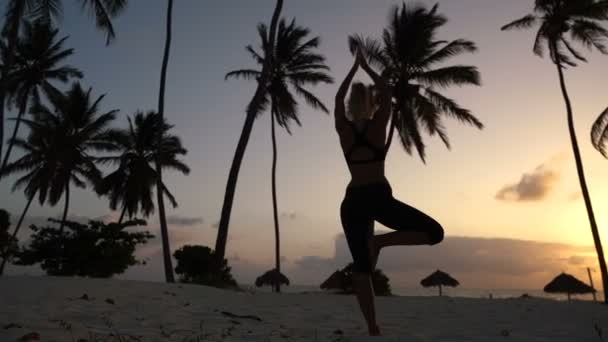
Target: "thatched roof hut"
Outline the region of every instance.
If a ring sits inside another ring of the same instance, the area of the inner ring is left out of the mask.
[[[331,276],[320,285],[320,288],[324,290],[342,290],[344,287],[345,283],[347,280],[345,275],[345,273],[339,270],[334,272]]]
[[[276,269],[268,271],[256,279],[255,285],[258,287],[265,286],[276,286],[277,284],[284,285],[289,285],[290,283],[289,279],[281,273],[276,271]]]
[[[437,271],[421,281],[421,285],[424,287],[439,287],[439,296],[442,296],[442,287],[445,286],[456,287],[460,285],[459,282],[448,274],[439,270]]]
[[[596,291],[595,289],[571,275],[564,273],[562,273],[554,279],[548,284],[544,287],[544,291],[548,293],[566,293],[569,301],[572,294],[584,294],[595,293]]]

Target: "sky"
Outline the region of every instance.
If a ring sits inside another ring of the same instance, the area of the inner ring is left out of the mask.
[[[584,276],[587,265],[596,269],[593,242],[578,182],[566,122],[566,114],[555,65],[532,54],[533,31],[500,32],[501,26],[532,11],[532,0],[441,0],[439,10],[450,19],[438,34],[441,39],[465,38],[475,42],[480,51],[450,61],[478,66],[482,76],[482,86],[450,89],[444,92],[470,110],[486,125],[482,131],[447,118],[446,124],[453,149],[447,150],[436,137],[425,137],[428,147],[426,165],[414,156],[408,156],[396,140],[387,158],[387,174],[396,197],[436,218],[446,230],[446,243],[436,247],[394,248],[381,256],[380,264],[398,285],[416,284],[419,276],[439,268],[460,275],[461,283],[474,287],[532,288],[544,285],[560,270]],[[166,182],[179,201],[179,208],[170,209],[172,250],[187,244],[214,246],[228,172],[245,118],[245,108],[254,93],[255,83],[223,79],[230,70],[256,66],[243,48],[249,44],[259,46],[256,24],[270,21],[274,0],[232,0],[220,1],[179,0],[175,2],[173,40],[166,95],[166,115],[189,152],[184,159],[193,171],[188,177],[168,173]],[[349,261],[338,213],[349,177],[330,116],[300,105],[301,127],[294,127],[292,136],[281,130],[278,134],[278,194],[285,273],[297,284],[316,284]],[[127,11],[115,20],[117,40],[106,48],[103,34],[95,29],[90,17],[67,1],[61,24],[61,35],[70,35],[66,45],[77,50],[68,63],[84,71],[83,85],[93,87],[94,94],[106,94],[102,109],[120,109],[119,126],[137,110],[156,109],[164,35],[165,0],[132,1]],[[247,282],[273,266],[274,242],[270,178],[271,156],[270,121],[267,113],[256,121],[240,172],[226,251],[238,281]],[[283,13],[322,37],[321,51],[326,57],[333,77],[340,83],[353,62],[347,47],[347,35],[357,33],[378,37],[386,23],[390,7],[401,1],[379,0],[287,1]],[[608,57],[588,52],[589,62],[566,72],[587,179],[602,237],[608,227],[608,163],[591,145],[589,132],[594,121],[607,105],[605,82],[608,70]],[[77,218],[116,217],[106,202],[88,190],[74,193],[70,214]],[[139,256],[150,260],[147,266],[130,269],[123,278],[163,280],[159,256],[160,243],[158,238],[137,252]],[[0,182],[0,206],[10,211],[15,222],[26,202],[22,192],[11,192],[12,177]],[[32,205],[27,222],[40,222],[40,218],[60,216],[62,204],[54,208]],[[322,85],[312,89],[331,109],[337,85]],[[148,218],[150,232],[159,232],[156,216]],[[23,269],[14,268],[9,272],[22,273]],[[437,1],[422,1],[429,6]]]

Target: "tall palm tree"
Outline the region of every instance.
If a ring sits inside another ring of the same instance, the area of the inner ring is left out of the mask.
[[[556,67],[563,96],[566,106],[568,126],[578,174],[601,270],[604,292],[605,303],[608,303],[608,275],[601,242],[586,181],[574,124],[573,111],[566,85],[564,70],[567,66],[575,67],[578,61],[586,62],[585,56],[573,46],[575,42],[580,43],[591,50],[595,48],[603,54],[608,54],[608,50],[604,44],[603,40],[608,37],[608,31],[601,26],[600,21],[608,19],[608,1],[586,0],[535,0],[534,13],[529,14],[502,27],[502,30],[524,29],[539,25],[534,44],[533,50],[536,55],[542,57],[547,47],[551,60]]]
[[[594,124],[592,130],[592,142],[594,146],[604,157],[608,158],[608,107],[598,118]]]
[[[6,4],[5,18],[1,33],[2,37],[6,38],[8,52],[3,67],[0,71],[0,79],[4,79],[8,74],[14,62],[16,45],[22,21],[27,18],[31,20],[41,20],[49,24],[61,17],[63,10],[63,0],[8,0]],[[126,9],[129,0],[80,0],[82,10],[88,11],[95,20],[96,26],[106,33],[106,45],[110,44],[116,36],[112,20]],[[0,155],[2,157],[4,136],[4,124],[5,102],[6,92],[2,82],[0,82]]]
[[[18,221],[12,234],[12,240],[16,237],[21,227],[26,214],[28,211],[32,202],[37,194],[41,206],[46,203],[49,192],[58,163],[58,159],[56,139],[56,127],[42,123],[32,122],[27,121],[26,125],[31,129],[27,139],[16,138],[14,144],[25,151],[24,155],[17,161],[9,165],[5,170],[3,177],[9,174],[27,173],[17,180],[13,187],[13,191],[23,188],[27,199],[27,203]],[[2,275],[8,258],[7,250],[3,250],[1,255],[3,260],[0,266],[0,275]]]
[[[221,265],[224,259],[230,218],[240,168],[256,117],[266,109],[268,105],[268,99],[266,95],[268,80],[271,76],[271,63],[273,56],[265,60],[255,93],[247,108],[245,122],[237,146],[230,170],[225,192],[215,247],[216,265]],[[264,46],[275,46],[277,28],[279,19],[283,6],[284,0],[277,0],[273,15],[271,21],[268,38],[263,42]]]
[[[159,219],[161,234],[166,281],[169,283],[175,282],[173,270],[169,236],[164,203],[164,186],[162,180],[162,164],[160,160],[156,160],[156,165],[157,199],[159,211]],[[167,0],[166,27],[166,31],[165,44],[161,71],[159,92],[158,105],[158,114],[161,120],[164,120],[165,97],[167,72],[170,55],[172,36],[172,22],[173,0]],[[159,130],[158,134],[159,146],[163,136]]]
[[[60,230],[62,231],[68,214],[70,191],[70,185],[74,184],[76,187],[85,188],[88,183],[95,186],[101,179],[101,173],[96,165],[97,158],[90,154],[94,152],[108,150],[114,147],[109,141],[110,136],[108,126],[115,118],[116,110],[99,114],[99,106],[104,96],[99,97],[93,101],[90,90],[84,91],[79,83],[74,83],[67,93],[53,93],[49,98],[52,109],[39,101],[35,102],[30,109],[33,119],[24,119],[23,123],[31,130],[27,139],[16,137],[14,141],[14,145],[24,150],[24,155],[16,161],[7,165],[3,176],[19,173],[27,173],[17,180],[13,188],[15,190],[23,187],[28,201],[25,209],[14,231],[13,236],[17,235],[27,211],[37,193],[40,203],[44,204],[47,200],[54,207],[65,194],[65,201]],[[3,268],[7,258],[4,257]]]
[[[325,64],[325,58],[315,51],[321,42],[319,37],[308,39],[311,30],[296,25],[295,19],[289,24],[283,19],[279,24],[275,47],[271,47],[265,44],[268,40],[268,30],[266,25],[260,24],[258,28],[258,32],[262,42],[262,55],[251,46],[246,47],[256,62],[262,69],[266,59],[273,55],[274,50],[274,56],[269,66],[271,75],[266,86],[265,101],[270,102],[271,110],[271,132],[273,151],[272,172],[271,176],[274,223],[275,229],[276,271],[280,274],[280,235],[276,188],[277,145],[276,144],[275,121],[291,135],[290,122],[294,121],[301,126],[298,116],[298,105],[294,93],[302,97],[313,108],[328,113],[328,109],[318,98],[305,88],[308,84],[313,85],[321,83],[333,83],[332,78],[325,72],[330,69]],[[261,79],[262,70],[243,69],[228,73],[225,78]],[[280,281],[275,284],[275,291],[280,292]]]
[[[449,138],[442,122],[443,117],[455,118],[459,121],[482,129],[483,125],[470,111],[460,106],[453,100],[441,94],[438,90],[453,86],[480,85],[480,76],[476,67],[463,65],[447,66],[438,66],[452,57],[467,53],[472,53],[477,50],[476,45],[471,41],[460,39],[448,42],[436,39],[437,31],[447,23],[447,18],[438,12],[438,4],[429,9],[422,5],[411,5],[405,3],[400,7],[396,7],[391,10],[388,27],[384,29],[382,41],[357,35],[349,37],[349,43],[353,54],[358,47],[374,67],[381,68],[381,73],[392,89],[393,115],[389,137],[389,144],[396,127],[400,136],[402,145],[409,154],[415,149],[424,163],[425,159],[425,145],[420,131],[425,130],[432,136],[437,134],[445,145],[450,148]]]
[[[97,189],[98,193],[109,196],[110,202],[110,209],[115,210],[120,208],[121,212],[119,222],[121,224],[126,214],[130,218],[141,212],[146,218],[154,212],[153,189],[156,185],[157,177],[155,166],[156,161],[159,160],[163,169],[169,169],[176,170],[184,174],[189,174],[190,168],[177,158],[187,153],[179,138],[168,133],[173,126],[160,120],[160,116],[154,112],[137,112],[132,119],[128,119],[129,125],[128,129],[112,131],[111,142],[116,145],[119,155],[99,158],[100,162],[109,162],[119,166],[115,171],[104,177]],[[162,189],[175,209],[177,202],[164,183]],[[161,146],[158,146],[157,134],[160,130],[162,137]]]
[[[64,49],[63,45],[67,37],[57,40],[58,30],[51,28],[48,24],[38,21],[34,23],[24,22],[23,36],[18,40],[16,48],[17,52],[12,71],[6,78],[7,102],[9,106],[13,103],[20,110],[16,120],[11,141],[16,138],[22,118],[26,111],[31,100],[40,98],[40,91],[46,94],[50,92],[59,92],[51,82],[56,81],[66,82],[71,78],[81,78],[82,74],[78,69],[64,65],[59,65],[67,58],[73,54],[74,49]],[[10,158],[13,144],[9,144],[0,168],[0,173],[6,166]]]

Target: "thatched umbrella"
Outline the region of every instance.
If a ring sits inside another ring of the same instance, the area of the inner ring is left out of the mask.
[[[569,301],[571,298],[571,294],[582,294],[595,293],[596,291],[595,289],[574,277],[574,276],[564,273],[562,273],[554,279],[548,284],[544,287],[544,291],[548,293],[566,293]]]
[[[455,287],[459,285],[459,282],[448,274],[438,270],[437,271],[421,281],[421,285],[424,287],[432,287],[439,286],[439,296],[442,296],[442,286],[446,286]]]
[[[268,271],[261,276],[256,279],[255,286],[259,287],[267,285],[271,286],[275,286],[278,284],[285,285],[289,285],[290,283],[289,279],[281,273],[276,271],[276,269]]]
[[[343,271],[337,270],[339,271],[334,272],[328,279],[323,282],[320,286],[321,289],[326,290],[338,289],[342,290],[346,281],[346,277]]]

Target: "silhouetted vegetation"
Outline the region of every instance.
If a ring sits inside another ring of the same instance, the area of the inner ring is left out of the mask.
[[[12,257],[18,249],[18,240],[9,233],[10,221],[10,215],[7,211],[0,209],[0,256],[2,256],[2,259],[8,259],[9,262]]]
[[[229,173],[224,197],[215,248],[219,264],[224,259],[227,240],[229,224],[236,187],[240,168],[244,155],[253,127],[255,120],[266,108],[268,104],[267,91],[267,87],[272,74],[272,70],[271,59],[267,58],[263,64],[256,91],[246,110],[246,119],[237,146]],[[277,26],[282,9],[284,0],[277,0],[277,1],[271,21],[269,33],[266,40],[268,46],[275,46],[277,31]]]
[[[595,216],[588,188],[575,127],[573,109],[566,85],[564,70],[568,67],[576,67],[578,62],[588,62],[582,53],[575,48],[573,43],[578,43],[590,50],[596,50],[603,54],[608,54],[608,49],[605,44],[608,37],[608,30],[602,27],[602,21],[608,20],[608,1],[582,0],[572,1],[550,0],[535,0],[534,12],[503,26],[501,30],[522,29],[528,29],[535,26],[539,26],[534,43],[533,52],[540,57],[543,57],[545,49],[548,49],[551,60],[557,69],[563,97],[566,105],[568,128],[581,189],[585,203],[600,267],[603,283],[605,303],[608,303],[608,272]],[[602,138],[597,128],[594,132],[596,145],[601,150]]]
[[[47,199],[53,207],[65,194],[65,202],[62,220],[66,221],[69,205],[70,185],[85,189],[88,184],[95,186],[103,177],[96,165],[97,159],[90,153],[105,150],[114,147],[109,142],[109,123],[115,119],[115,110],[99,114],[99,105],[104,96],[99,97],[93,101],[91,94],[92,90],[83,90],[79,83],[75,83],[67,93],[54,93],[49,98],[50,106],[38,100],[30,108],[33,119],[24,119],[23,123],[31,130],[27,139],[17,138],[13,141],[16,146],[24,150],[24,154],[17,161],[8,164],[3,175],[27,173],[16,181],[13,189],[24,188],[27,199],[26,211],[36,195],[38,195],[40,204],[44,204]]]
[[[23,24],[28,20],[52,27],[61,17],[63,12],[63,0],[7,0],[4,21],[1,32],[1,37],[5,39],[2,56],[3,60],[0,67],[0,78],[6,81],[16,61],[16,50],[18,46],[18,37]],[[113,18],[121,14],[127,8],[128,0],[101,0],[97,1],[84,1],[80,6],[81,10],[88,11],[95,22],[96,26],[106,32],[106,45],[110,43],[116,36],[112,21]],[[7,89],[3,82],[0,82],[0,158],[3,154],[5,109]]]
[[[604,157],[608,159],[608,107],[598,118],[594,124],[592,130],[592,141],[594,146]]]
[[[382,76],[387,79],[392,90],[393,102],[393,116],[388,142],[391,142],[394,129],[399,132],[401,142],[407,153],[411,154],[414,148],[425,162],[425,146],[421,132],[425,130],[432,136],[437,134],[445,145],[450,148],[449,139],[441,118],[449,117],[481,129],[483,125],[470,111],[460,106],[453,100],[441,94],[437,89],[444,89],[451,86],[480,85],[480,76],[476,67],[461,65],[437,67],[442,63],[453,57],[463,54],[477,52],[477,47],[473,42],[463,39],[448,41],[437,40],[437,31],[447,23],[447,18],[438,12],[438,4],[428,10],[424,5],[403,3],[401,7],[395,7],[391,12],[388,26],[384,29],[382,41],[358,35],[349,37],[349,45],[353,54],[359,47],[372,66],[379,68]]]
[[[157,178],[156,176],[157,199],[159,212],[158,212],[161,234],[162,249],[165,274],[165,278],[168,283],[174,283],[174,278],[173,269],[171,256],[170,241],[164,203],[165,187],[162,181],[162,176],[163,166],[161,161],[157,159],[155,163]],[[173,0],[167,0],[165,44],[161,69],[157,112],[161,121],[166,117],[164,112],[167,74],[172,40],[172,24]],[[157,138],[160,142],[163,138],[163,132],[159,130]]]
[[[277,149],[275,126],[275,121],[291,135],[290,124],[293,120],[300,126],[297,100],[295,95],[303,97],[306,103],[314,109],[329,113],[325,105],[305,87],[322,83],[333,83],[332,78],[326,73],[329,69],[325,63],[325,57],[317,53],[320,42],[320,37],[308,38],[310,30],[296,25],[295,19],[288,24],[283,18],[279,24],[275,46],[268,45],[268,27],[262,23],[258,27],[258,33],[261,40],[262,52],[260,53],[251,46],[247,46],[247,50],[260,66],[260,70],[246,69],[232,71],[226,75],[226,80],[232,77],[250,80],[262,80],[262,68],[267,64],[271,74],[265,86],[266,92],[262,94],[264,103],[270,103],[271,111],[271,135],[273,150],[273,157],[271,177],[272,195],[276,245],[275,250],[275,269],[280,273],[280,233],[276,185]],[[280,292],[280,282],[276,282],[275,291]],[[266,63],[269,58],[270,62]]]
[[[173,255],[177,261],[177,265],[175,271],[180,277],[180,282],[204,285],[222,288],[228,288],[238,286],[231,273],[231,267],[228,266],[228,261],[224,258],[218,268],[216,261],[216,255],[209,247],[203,246],[193,246],[187,245],[175,251]]]
[[[329,290],[339,290],[344,294],[350,294],[354,293],[353,286],[353,264],[351,263],[344,268],[335,272],[321,286],[322,289]],[[372,275],[372,281],[374,292],[377,296],[390,296],[392,295],[389,278],[379,269],[375,269]]]
[[[135,258],[134,253],[137,245],[144,244],[154,236],[146,232],[126,232],[126,228],[145,225],[146,221],[136,220],[123,223],[105,223],[91,220],[88,224],[48,219],[56,225],[63,225],[68,229],[60,230],[57,226],[38,227],[34,225],[30,227],[34,233],[28,246],[24,247],[17,255],[15,263],[19,265],[31,265],[38,264],[48,275],[59,276],[75,276],[104,278],[123,273],[128,267],[143,263]]]
[[[154,206],[153,195],[158,176],[155,169],[155,164],[158,160],[163,169],[175,170],[187,175],[191,169],[177,158],[184,155],[188,152],[182,145],[180,138],[169,133],[172,127],[156,113],[152,112],[145,113],[137,112],[132,119],[128,117],[128,128],[115,130],[109,133],[109,142],[114,145],[112,149],[120,154],[113,156],[101,157],[97,160],[103,163],[109,163],[119,166],[116,170],[105,176],[97,187],[98,194],[108,195],[111,210],[121,210],[119,223],[123,221],[125,215],[130,218],[140,213],[147,218],[154,212]],[[164,195],[170,200],[173,207],[177,207],[177,201],[163,182]],[[160,133],[163,140],[157,140]]]
[[[25,21],[23,25],[23,35],[16,42],[15,61],[5,78],[6,100],[6,105],[9,110],[14,106],[18,109],[18,115],[16,119],[11,139],[1,164],[0,171],[4,169],[9,162],[15,138],[17,137],[22,119],[26,113],[29,104],[40,100],[42,93],[49,97],[60,92],[52,83],[59,81],[65,83],[72,78],[82,78],[82,72],[70,66],[59,65],[74,53],[74,49],[64,49],[63,45],[67,38],[57,39],[58,30],[52,29],[49,25],[39,21],[32,23]],[[6,55],[9,51],[3,51],[1,55]],[[7,48],[3,43],[0,48]]]
[[[256,278],[255,285],[257,287],[267,286],[271,286],[273,289],[277,289],[280,285],[289,285],[290,283],[289,279],[283,274],[279,272],[275,269],[263,273],[264,274]]]

